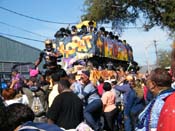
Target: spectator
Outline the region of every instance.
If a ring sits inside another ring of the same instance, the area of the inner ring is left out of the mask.
[[[101,77],[99,79],[99,85],[97,87],[98,93],[101,97],[103,93],[103,91],[104,79]]]
[[[59,81],[58,88],[59,86],[58,90],[60,94],[55,98],[52,104],[47,113],[48,121],[48,123],[54,123],[60,127],[62,127],[66,129],[66,130],[71,129],[75,129],[78,125],[79,124],[83,121],[83,104],[81,100],[78,96],[74,94],[70,88],[70,84],[68,80],[64,79],[62,79]]]
[[[143,91],[141,87],[137,84],[135,77],[132,77],[132,79],[128,81],[130,85],[131,89],[129,93],[128,94],[127,99],[127,103],[124,110],[125,127],[127,130],[128,131],[133,131],[135,128],[137,120],[137,118],[139,114],[144,108],[144,104],[145,104],[143,95]]]
[[[37,117],[38,120],[39,118],[39,117],[43,116],[45,113],[48,107],[47,95],[46,91],[48,88],[48,86],[41,86],[37,78],[35,77],[30,77],[28,83],[27,82],[28,88],[23,88],[23,92],[26,94],[29,100],[29,107],[31,107],[31,108],[34,112]]]
[[[53,82],[53,86],[51,92],[50,91],[48,99],[49,105],[50,108],[56,96],[59,94],[58,89],[58,83],[60,79],[60,77],[58,73],[54,73],[51,75],[51,79]]]
[[[116,85],[114,88],[122,93],[123,93],[123,97],[124,101],[123,99],[124,105],[124,115],[125,117],[124,122],[124,126],[126,131],[130,131],[131,130],[130,117],[128,115],[127,110],[130,108],[126,108],[128,103],[128,100],[127,100],[129,92],[131,91],[131,87],[129,83],[133,80],[133,77],[130,75],[128,75],[125,80],[124,78],[121,82],[122,83],[123,81],[123,85],[119,86],[120,85]]]
[[[4,100],[5,105],[9,105],[15,103],[20,103],[28,105],[29,103],[28,97],[24,94],[17,94],[15,90],[12,88],[6,88],[8,89],[4,89],[2,93],[2,95],[5,101]]]
[[[51,125],[44,123],[34,123],[33,121],[35,116],[34,115],[33,111],[27,106],[23,104],[19,103],[14,103],[16,104],[9,105],[7,108],[7,121],[9,129],[9,131],[28,131],[39,130],[56,131],[63,131],[55,125]]]
[[[112,79],[110,80],[111,82],[112,89],[111,89],[116,95],[116,100],[115,100],[117,105],[120,104],[121,104],[122,100],[121,96],[120,98],[121,94],[118,90],[117,90],[114,88],[117,84],[117,80],[116,79]]]
[[[22,74],[21,76],[17,69],[12,69],[12,81],[10,87],[11,88],[12,88],[18,93],[21,89],[23,85],[24,81],[23,82],[24,78],[22,76]]]
[[[6,112],[6,108],[4,104],[4,102],[1,96],[0,97],[0,130],[3,131],[8,131],[8,130],[7,127],[8,129],[6,118],[7,120]]]
[[[136,129],[136,130],[140,131],[139,130],[145,131],[152,130],[156,130],[157,128],[158,121],[160,114],[162,108],[165,102],[164,99],[165,99],[169,96],[174,92],[174,89],[171,88],[172,79],[170,75],[165,69],[157,68],[153,70],[152,70],[147,80],[147,86],[149,90],[153,93],[155,97],[147,106],[139,116],[139,120],[138,125]]]
[[[1,94],[3,89],[7,89],[8,87],[7,82],[2,78],[0,78],[0,94]]]
[[[103,88],[105,92],[103,94],[101,100],[102,98],[103,105],[104,117],[107,124],[107,131],[113,131],[117,130],[115,128],[115,120],[117,119],[115,119],[117,115],[116,101],[114,100],[116,100],[116,96],[115,92],[111,90],[112,88],[110,83],[106,82],[104,82],[104,84]]]
[[[165,99],[164,98],[165,104],[163,106],[163,108],[162,108],[158,122],[157,131],[173,131],[175,128],[175,123],[174,125],[175,119],[175,103],[174,105],[175,99],[175,93],[172,93],[172,94]]]
[[[71,87],[70,87],[75,94],[76,94],[81,98],[83,87],[83,85],[78,81],[77,81],[75,77],[76,77],[76,74],[70,74],[69,77],[69,82],[71,83]]]
[[[82,81],[83,85],[84,83],[83,95],[86,102],[86,105],[84,111],[84,116],[87,123],[89,125],[96,131],[97,131],[101,130],[100,115],[101,117],[102,109],[102,102],[99,95],[98,94],[97,90],[94,86],[90,81],[89,79],[90,75],[90,72],[88,71],[82,71],[81,77]]]

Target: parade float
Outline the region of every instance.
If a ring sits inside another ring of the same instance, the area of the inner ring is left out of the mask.
[[[108,37],[102,35],[100,31],[95,31],[91,32],[88,32],[83,34],[79,34],[67,35],[66,36],[62,35],[62,37],[56,37],[56,43],[58,51],[63,54],[62,63],[63,67],[67,69],[70,68],[74,67],[75,65],[79,65],[88,66],[89,61],[95,69],[98,69],[93,73],[93,77],[106,76],[104,75],[110,76],[115,75],[112,72],[118,68],[119,66],[124,68],[124,70],[128,70],[131,66],[131,64],[134,68],[137,64],[133,59],[133,54],[132,47],[128,44],[127,43],[117,39]]]

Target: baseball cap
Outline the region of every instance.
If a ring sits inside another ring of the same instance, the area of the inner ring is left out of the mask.
[[[90,77],[90,71],[86,70],[87,71],[82,71],[82,74],[87,75],[85,76]]]

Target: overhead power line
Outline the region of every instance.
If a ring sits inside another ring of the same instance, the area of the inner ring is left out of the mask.
[[[42,42],[43,44],[44,41],[30,38],[19,36],[5,33],[0,32],[0,35],[7,36],[9,36],[22,39],[33,41],[38,42]]]
[[[38,18],[30,16],[20,13],[17,12],[3,7],[1,6],[0,5],[0,9],[10,12],[17,15],[25,17],[31,19],[43,22],[55,24],[78,24],[76,23],[61,22],[51,21]]]
[[[6,25],[6,26],[14,28],[25,32],[30,33],[34,35],[36,35],[44,38],[48,38],[48,36],[41,35],[41,34],[30,31],[16,26],[8,24],[4,22],[0,21],[0,24]]]
[[[4,10],[17,15],[31,19],[43,22],[55,24],[69,25],[70,24],[78,24],[78,22],[61,22],[46,20],[42,19],[30,16],[17,12],[3,7],[1,6],[0,5],[0,9]],[[121,27],[124,29],[140,29],[145,27]],[[110,27],[104,27],[107,28],[112,28]]]
[[[145,27],[138,26],[135,26],[131,27],[120,27],[123,29],[143,29]],[[106,28],[112,28],[112,26],[103,26]]]

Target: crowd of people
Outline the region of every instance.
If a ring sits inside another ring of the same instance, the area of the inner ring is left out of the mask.
[[[52,41],[48,40],[45,42],[46,48],[41,52],[39,57],[30,71],[30,77],[27,79],[21,75],[16,68],[12,68],[12,78],[5,88],[3,88],[0,97],[0,130],[5,131],[35,131],[39,130],[44,131],[61,131],[65,130],[84,131],[118,131],[122,130],[129,131],[168,131],[173,130],[174,126],[172,120],[174,120],[175,115],[174,101],[175,93],[172,84],[173,82],[171,74],[165,69],[157,68],[153,70],[148,74],[142,74],[138,71],[133,72],[125,69],[121,66],[112,71],[112,75],[102,74],[98,73],[99,68],[93,65],[93,62],[89,67],[87,62],[82,68],[69,72],[65,70],[59,65],[56,64],[63,56],[57,51],[55,51],[52,45]],[[44,58],[45,62],[43,68],[47,70],[43,74],[36,68]],[[94,81],[92,75],[94,69],[98,75],[98,79]],[[56,37],[62,36],[63,30],[62,33],[58,32],[56,33]],[[76,27],[71,28],[76,32]],[[90,29],[96,30],[90,26],[89,26]],[[106,70],[112,70],[110,68]]]
[[[43,79],[43,76],[36,73],[34,76],[30,76],[28,80],[24,79],[16,70],[11,71],[13,76],[11,84],[7,88],[2,91],[1,97],[0,120],[1,124],[0,128],[5,131],[37,129],[54,130],[68,130],[72,129],[77,130],[80,128],[97,131],[105,130],[110,131],[122,130],[131,131],[135,130],[139,131],[158,130],[162,130],[167,129],[165,118],[170,119],[166,115],[173,117],[174,108],[166,104],[169,100],[171,104],[174,97],[174,89],[171,88],[172,80],[171,76],[166,69],[156,68],[150,74],[146,76],[139,73],[128,72],[121,69],[116,72],[115,76],[106,80],[100,77],[99,81],[95,84],[91,82],[90,77],[91,70],[85,69],[69,74],[68,75],[64,69],[60,69],[50,75],[49,79]],[[171,116],[167,111],[171,110]],[[164,117],[160,117],[162,113]],[[36,119],[38,118],[44,118],[42,119]]]

